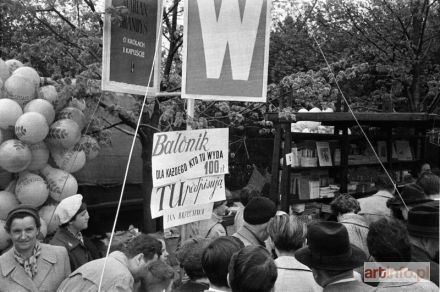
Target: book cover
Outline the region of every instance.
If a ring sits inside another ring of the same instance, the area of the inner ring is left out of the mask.
[[[328,142],[324,142],[318,141],[317,143],[316,141],[317,152],[320,166],[332,166],[332,161],[329,143]]]

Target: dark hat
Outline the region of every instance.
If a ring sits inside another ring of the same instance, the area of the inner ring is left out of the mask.
[[[263,197],[255,197],[250,200],[244,209],[243,214],[244,221],[249,224],[254,225],[262,224],[268,222],[271,218],[275,216],[277,210],[275,205],[273,201],[267,198]]]
[[[310,224],[308,228],[307,240],[308,246],[301,248],[295,253],[295,257],[302,263],[312,268],[325,270],[342,271],[356,268],[362,265],[367,259],[365,253],[359,248],[354,245],[350,244],[348,232],[346,228],[343,224],[336,222],[323,221]]]
[[[11,221],[17,216],[13,216],[20,213],[24,213],[29,215],[33,217],[35,220],[37,226],[41,226],[40,218],[37,209],[31,205],[22,204],[13,209],[9,212],[7,217],[6,220],[6,226],[10,226],[12,222]]]
[[[424,191],[419,185],[415,184],[409,184],[411,185],[406,185],[400,193],[400,194],[404,201],[407,206],[422,204],[423,203],[430,202],[431,200],[424,192]],[[397,193],[396,193],[394,198],[390,198],[387,202],[387,207],[394,206],[402,206],[403,204],[402,200]]]
[[[407,227],[409,234],[418,237],[439,238],[439,201],[434,201],[432,202],[416,206],[411,209],[408,214],[408,218]]]

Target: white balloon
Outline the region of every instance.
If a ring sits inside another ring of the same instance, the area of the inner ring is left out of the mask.
[[[2,99],[0,99],[0,128],[4,129],[8,129],[10,127],[14,127],[17,120],[23,113],[21,106],[14,100],[6,98]]]
[[[24,109],[24,113],[31,112],[36,112],[42,114],[46,119],[48,125],[52,124],[55,118],[55,112],[54,108],[50,102],[44,99],[39,98],[37,99],[32,100],[28,103],[27,103]]]
[[[31,205],[35,207],[38,207],[44,204],[47,199],[49,195],[49,190],[47,184],[43,178],[38,175],[29,172],[25,172],[20,174],[16,187],[15,192],[18,200],[22,203]]]
[[[37,112],[28,112],[20,116],[17,121],[15,125],[15,133],[18,139],[24,142],[32,144],[37,143],[43,141],[46,137],[49,131],[49,127],[46,119],[43,115]]]

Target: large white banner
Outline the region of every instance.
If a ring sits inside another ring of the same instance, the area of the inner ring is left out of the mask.
[[[211,216],[213,207],[213,203],[206,204],[185,206],[166,210],[165,209],[163,216],[163,225],[164,229],[197,221],[209,219]]]
[[[212,202],[221,201],[226,199],[225,192],[225,184],[224,175],[218,176],[210,176],[193,179],[186,181],[176,182],[171,184],[153,188],[151,196],[151,202],[150,206],[152,218],[154,218],[162,216],[166,210],[187,206],[192,206],[202,204],[206,204]]]
[[[208,129],[185,131],[155,133],[153,140],[152,163],[153,187],[157,187],[205,176],[218,175],[228,173],[228,152],[229,128],[220,128],[218,129]]]

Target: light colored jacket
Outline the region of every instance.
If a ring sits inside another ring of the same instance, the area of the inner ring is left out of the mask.
[[[126,256],[120,251],[115,251],[108,256],[105,268],[103,280],[102,279],[101,291],[112,292],[129,292],[133,291],[133,286],[134,280],[132,275],[128,268],[128,261]],[[94,292],[98,291],[99,284],[105,261],[105,258],[92,261],[85,264],[70,274],[68,278],[64,280],[57,291],[60,292]]]
[[[244,246],[248,246],[252,245],[257,246],[261,246],[267,248],[265,242],[261,241],[246,225],[243,225],[237,232],[232,235],[233,236],[239,239],[243,242]]]
[[[26,274],[23,267],[14,259],[14,252],[12,248],[5,253],[0,258],[0,269],[1,273],[0,286],[0,291],[9,292],[20,292],[24,291],[29,292],[43,292],[55,291],[63,280],[70,274],[70,265],[68,255],[66,249],[63,247],[56,246],[40,243],[41,251],[39,256],[37,259],[37,273],[33,279]]]
[[[275,261],[277,268],[278,276],[274,286],[274,292],[288,292],[292,291],[305,292],[320,292],[324,289],[318,285],[314,279],[313,274],[309,267],[299,262],[295,257],[291,256],[279,256]]]
[[[420,292],[438,292],[439,290],[438,286],[436,285],[432,282],[428,280],[422,279],[417,280],[402,282],[394,283],[396,282],[379,282],[379,283],[376,290],[375,291],[391,292],[392,291],[399,291],[405,292],[403,291]]]
[[[213,213],[210,219],[200,221],[199,224],[199,233],[202,238],[209,238],[213,239],[222,236],[227,236],[226,231],[224,227],[221,223],[222,222],[222,218]]]
[[[361,209],[358,214],[363,216],[366,220],[368,224],[370,224],[382,218],[391,217],[391,211],[386,205],[387,200],[394,197],[393,195],[387,191],[383,190],[379,190],[378,192],[371,196],[364,198],[358,199],[359,204]]]
[[[343,215],[339,218],[339,222],[343,224],[346,228],[348,232],[350,243],[356,246],[362,250],[366,254],[367,258],[370,256],[367,244],[367,237],[369,229],[369,225],[361,215],[348,213]]]

